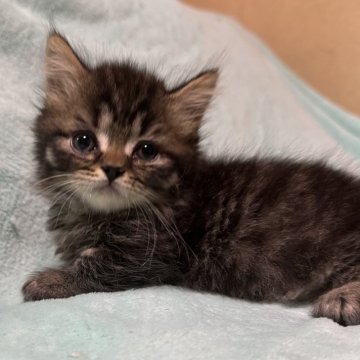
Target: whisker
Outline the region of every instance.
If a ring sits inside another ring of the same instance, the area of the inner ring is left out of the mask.
[[[72,192],[70,192],[70,195],[66,198],[64,202],[60,208],[59,212],[58,210],[58,215],[57,215],[55,224],[55,228],[57,227],[59,218],[62,213],[62,211],[67,202],[77,193],[78,189],[72,189]]]
[[[153,246],[150,255],[150,259],[151,261],[153,257],[155,252],[157,241],[157,236],[158,236],[153,214],[150,208],[149,208],[146,203],[146,206],[148,207],[144,208],[145,213],[146,213],[151,216],[151,220],[149,215],[149,219],[152,226],[154,236],[153,237]],[[150,212],[149,210],[150,209]],[[148,252],[148,249],[147,250]]]
[[[189,249],[196,259],[196,255],[186,242],[182,236],[174,221],[173,217],[165,218],[165,217],[150,201],[146,201],[147,205],[150,207],[164,227],[165,229],[168,233],[176,242],[178,247],[179,255],[180,255],[181,251],[180,244],[181,244],[185,251],[187,256],[188,260],[190,260],[189,251]],[[168,222],[171,221],[171,223]]]
[[[62,192],[58,194],[57,195],[53,200],[50,205],[50,208],[54,207],[60,200],[72,191],[72,189],[67,189],[67,190]]]
[[[40,190],[40,189],[38,190],[39,194],[42,194],[47,192],[51,194],[52,190],[61,190],[65,187],[69,185],[76,184],[78,184],[78,181],[72,180],[68,180],[66,181],[58,182],[54,184],[52,184]]]
[[[68,177],[73,175],[70,173],[66,173],[64,174],[59,174],[47,177],[32,183],[33,186],[37,186],[37,185],[42,183],[48,181],[59,178],[64,177]]]
[[[150,230],[148,226],[146,226],[147,232],[147,245],[146,252],[145,254],[147,255],[149,250],[150,242],[150,238],[151,238],[150,234]],[[148,225],[147,222],[148,220],[151,224],[151,221],[149,217],[147,215],[145,210],[141,207],[139,207],[140,210],[143,215],[143,216],[146,221],[146,225]],[[144,263],[143,266],[149,259],[149,258],[147,258]],[[150,261],[150,263],[152,259],[150,257]],[[136,204],[135,206],[137,207]]]

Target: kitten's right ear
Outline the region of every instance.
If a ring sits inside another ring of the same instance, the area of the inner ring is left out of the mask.
[[[168,98],[171,111],[173,124],[181,135],[188,138],[197,137],[200,122],[213,96],[219,74],[217,69],[213,69],[199,74],[196,77],[181,85],[176,89],[171,91]]]
[[[52,102],[62,101],[72,96],[80,79],[85,76],[88,70],[65,38],[58,33],[54,31],[49,34],[49,36],[47,41],[45,63],[46,87],[46,94],[49,101]]]

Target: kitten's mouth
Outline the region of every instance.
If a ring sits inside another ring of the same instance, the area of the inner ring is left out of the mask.
[[[96,188],[96,191],[106,194],[106,193],[113,194],[119,194],[120,192],[117,188],[117,187],[112,184],[105,184],[107,185],[100,186]]]

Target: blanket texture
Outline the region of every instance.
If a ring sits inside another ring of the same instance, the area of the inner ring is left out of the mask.
[[[177,288],[166,287],[152,288],[109,294],[88,294],[64,300],[53,300],[22,304],[20,287],[29,272],[56,262],[50,235],[45,232],[46,203],[30,190],[33,169],[31,128],[43,83],[43,52],[50,21],[80,49],[92,64],[107,59],[128,59],[154,70],[172,86],[206,68],[217,66],[222,70],[216,98],[207,114],[202,127],[202,149],[210,156],[266,156],[323,159],[331,165],[358,173],[357,160],[360,156],[360,121],[355,116],[345,113],[308,88],[280,64],[263,45],[231,19],[191,9],[174,0],[103,0],[60,0],[51,2],[43,0],[0,0],[0,332],[0,359],[186,359],[358,359],[360,351],[360,327],[343,328],[327,319],[311,319],[308,306],[290,307],[274,304],[259,304],[208,294],[201,294]]]

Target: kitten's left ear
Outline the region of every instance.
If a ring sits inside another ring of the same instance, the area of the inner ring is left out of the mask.
[[[186,137],[197,137],[197,133],[200,125],[201,120],[213,96],[219,74],[217,69],[201,73],[194,78],[169,93],[170,108],[173,124],[178,130],[180,134]]]
[[[53,31],[49,35],[46,48],[45,66],[46,82],[47,87],[46,91],[47,99],[55,101],[62,101],[69,97],[73,96],[74,92],[78,85],[79,81],[87,72],[87,68],[65,38],[57,32]]]

